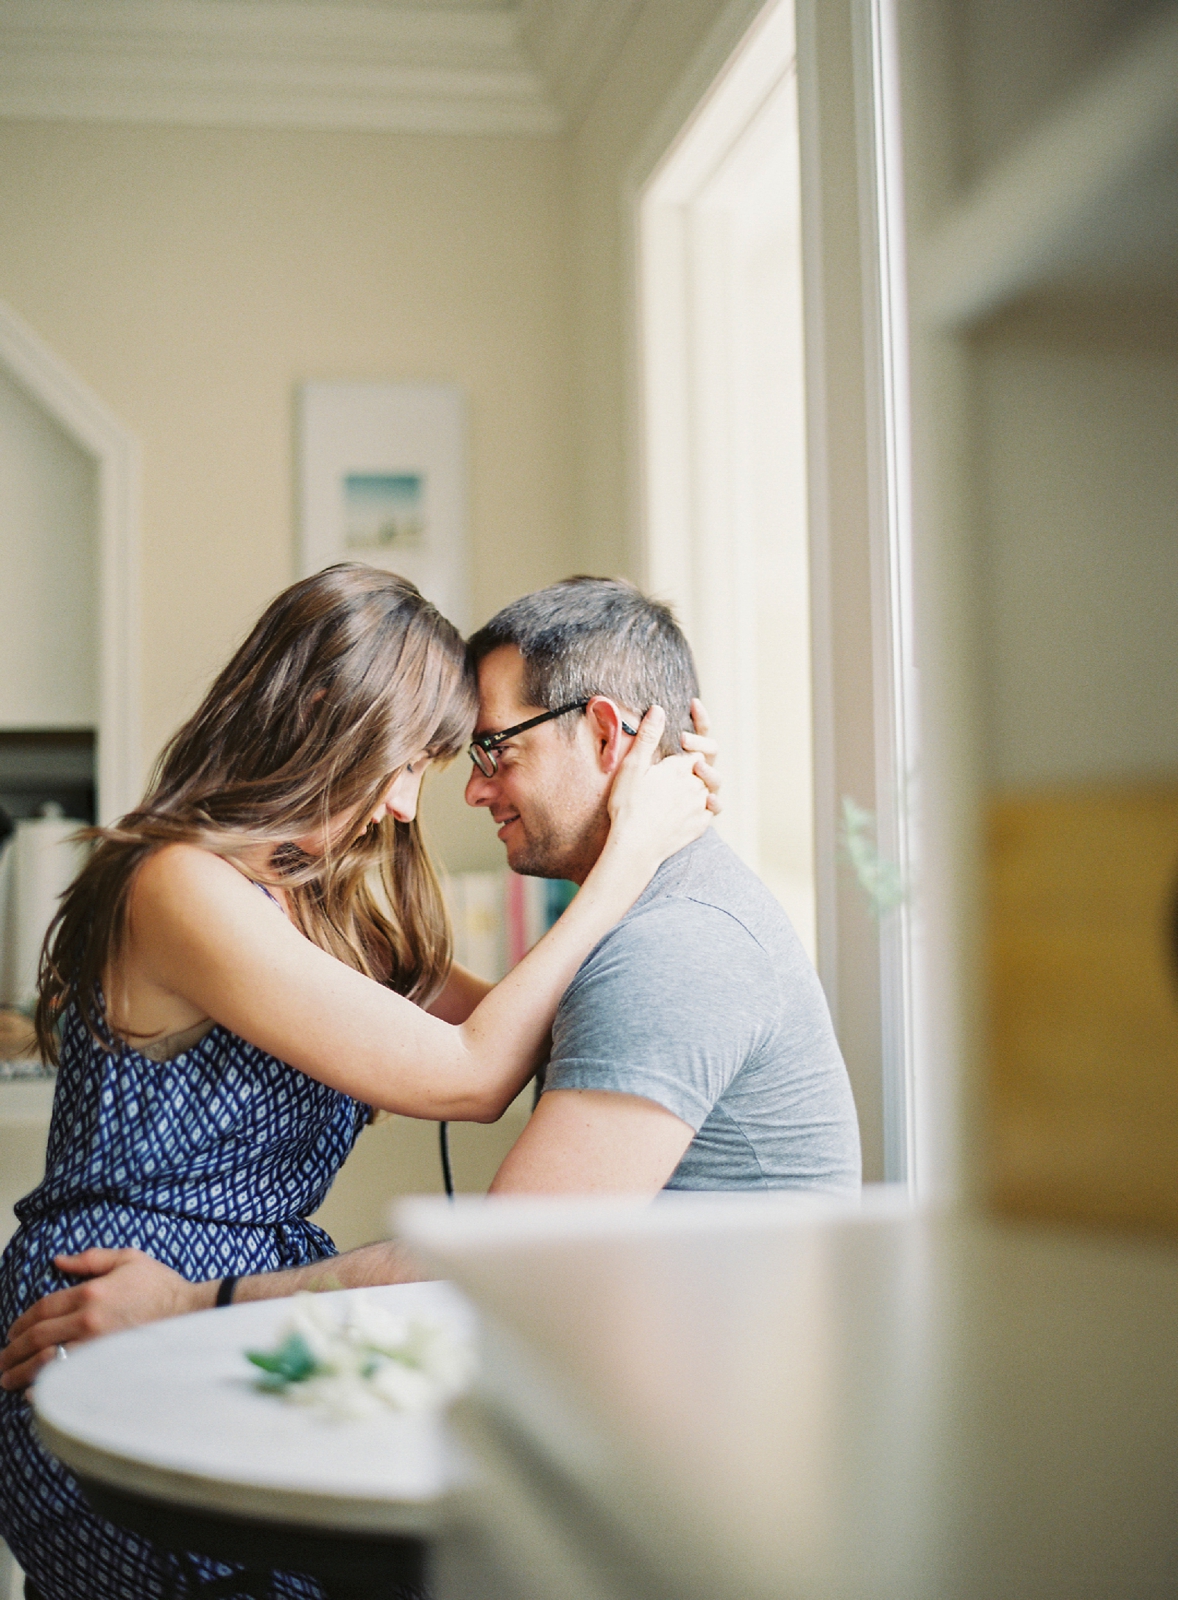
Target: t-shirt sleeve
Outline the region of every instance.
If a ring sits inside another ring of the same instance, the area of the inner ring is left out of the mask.
[[[770,1010],[772,986],[768,957],[761,946],[739,922],[717,907],[669,896],[623,921],[597,945],[567,990],[557,1014],[544,1088],[604,1090],[640,1096],[660,1104],[698,1132],[722,1093],[761,1041]]]

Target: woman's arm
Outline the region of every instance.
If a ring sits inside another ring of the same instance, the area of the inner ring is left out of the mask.
[[[419,1118],[495,1121],[534,1071],[561,995],[589,950],[632,904],[662,860],[699,835],[707,824],[706,790],[685,756],[650,765],[661,732],[662,714],[651,712],[617,778],[610,801],[613,822],[602,854],[569,909],[521,963],[457,1025],[433,1016],[336,960],[301,936],[227,861],[192,846],[171,846],[150,857],[138,873],[132,893],[129,958],[155,991],[176,997],[310,1076],[376,1106]]]
[[[466,1021],[479,1003],[488,995],[494,985],[454,962],[451,968],[443,989],[426,1008],[430,1015],[449,1023],[458,1024]]]

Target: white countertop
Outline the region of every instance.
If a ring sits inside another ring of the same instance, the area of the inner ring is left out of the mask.
[[[113,1487],[196,1509],[315,1527],[415,1534],[434,1531],[439,1498],[463,1476],[462,1456],[439,1413],[387,1413],[355,1421],[336,1421],[256,1390],[244,1350],[271,1347],[291,1311],[288,1299],[248,1303],[163,1321],[76,1347],[67,1360],[44,1368],[33,1389],[38,1428],[49,1447],[75,1471]],[[465,1300],[445,1283],[419,1283],[325,1295],[327,1302],[362,1293],[393,1311],[442,1318],[473,1333],[474,1317]]]
[[[33,1123],[47,1127],[52,1113],[56,1079],[50,1077],[0,1079],[0,1123]]]
[[[504,1506],[522,1485],[539,1486],[537,1526],[553,1527],[552,1507],[597,1577],[585,1593],[705,1600],[1126,1600],[1178,1591],[1178,1248],[1171,1244],[867,1208],[862,1215],[798,1208],[787,1197],[646,1209],[613,1205],[441,1207],[418,1201],[402,1209],[403,1232],[416,1253],[467,1289],[484,1315],[484,1369],[479,1388],[455,1417],[490,1480],[477,1515],[494,1524],[498,1473]]]
[[[37,1186],[44,1174],[46,1148],[56,1080],[51,1077],[0,1079],[0,1248],[4,1247],[17,1225],[13,1207],[19,1199]]]

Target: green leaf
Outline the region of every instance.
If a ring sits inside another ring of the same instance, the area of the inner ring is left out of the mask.
[[[318,1363],[303,1337],[297,1333],[290,1333],[273,1352],[246,1351],[247,1359],[267,1373],[288,1384],[303,1381],[315,1374]]]
[[[258,1351],[246,1351],[246,1359],[268,1373],[278,1373],[281,1369],[277,1355],[270,1353]]]

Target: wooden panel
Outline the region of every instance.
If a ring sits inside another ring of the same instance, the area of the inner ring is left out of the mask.
[[[1178,788],[1063,791],[1003,799],[992,807],[989,836],[991,1194],[999,1210],[1022,1215],[1178,1230],[1178,945],[1174,915],[1178,897]]]

